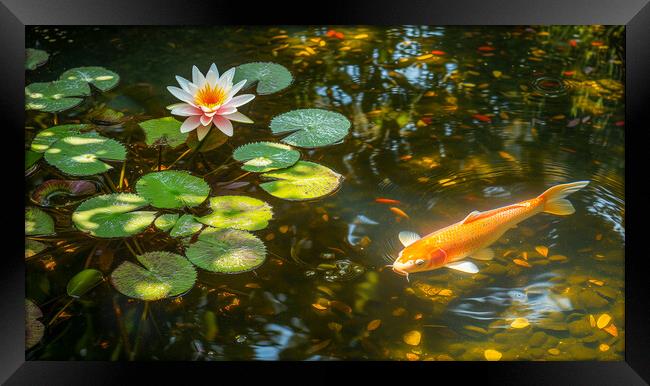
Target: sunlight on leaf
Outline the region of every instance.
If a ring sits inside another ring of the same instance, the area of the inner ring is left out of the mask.
[[[180,215],[176,213],[167,213],[169,214],[164,214],[156,218],[154,225],[159,229],[163,231],[167,231],[171,229],[177,221]]]
[[[77,298],[82,296],[86,293],[92,289],[104,280],[102,273],[95,269],[89,268],[83,270],[72,277],[69,281],[66,288],[69,296]]]
[[[167,208],[172,209],[186,207],[193,207],[201,204],[207,198],[210,191],[210,187],[203,179],[196,177],[185,171],[178,171],[169,170],[146,174],[137,181],[136,188],[138,194],[146,199],[154,206],[158,208]]]
[[[69,80],[65,81],[56,81],[45,83],[32,83],[25,88],[25,110],[38,110],[48,112],[60,112],[74,107],[78,105],[83,101],[83,97],[90,95],[91,91],[87,83],[78,81]]]
[[[170,237],[183,237],[192,235],[198,232],[202,229],[203,225],[195,220],[194,215],[186,214],[181,216],[175,224],[170,232]]]
[[[243,196],[218,196],[210,198],[210,206],[212,213],[196,219],[202,223],[217,228],[232,228],[244,230],[258,230],[266,228],[273,215],[271,206],[264,202],[254,198]]]
[[[119,75],[102,67],[94,66],[87,67],[82,67],[74,68],[63,73],[60,77],[61,80],[76,81],[81,81],[92,85],[103,91],[108,91],[117,85],[120,79]]]
[[[35,207],[29,207],[25,209],[25,234],[34,236],[37,235],[50,235],[54,233],[54,221],[51,216],[42,210]]]
[[[306,200],[320,198],[335,191],[341,184],[343,177],[339,174],[324,166],[314,163],[306,161],[298,161],[295,165],[289,168],[270,172],[262,174],[263,177],[276,179],[274,181],[262,183],[260,187],[272,195],[276,197],[288,200]]]
[[[343,115],[338,113],[320,109],[299,109],[278,115],[271,120],[270,127],[274,134],[279,134],[292,133],[281,140],[290,145],[308,148],[314,148],[333,144],[340,141],[348,134],[351,124],[349,120]]]
[[[186,141],[188,137],[188,133],[181,133],[180,130],[182,123],[172,117],[163,117],[165,118],[153,119],[138,123],[145,133],[145,142],[150,146],[167,145],[173,148],[177,147]]]
[[[46,51],[41,50],[32,48],[26,48],[26,55],[25,68],[29,70],[34,70],[47,62],[49,55]]]
[[[155,212],[151,211],[138,211],[136,210],[149,205],[147,200],[134,194],[120,193],[115,193],[93,197],[83,202],[75,211],[72,215],[72,220],[75,226],[80,230],[89,233],[94,236],[107,238],[118,237],[125,237],[139,233],[146,229],[154,220],[155,216]]]
[[[293,79],[292,75],[284,66],[270,62],[254,62],[241,65],[237,67],[233,82],[235,84],[245,79],[247,81],[244,87],[248,87],[257,82],[257,93],[261,95],[271,94],[282,90],[286,88],[292,83]]]
[[[233,158],[238,161],[244,162],[242,169],[247,171],[256,172],[264,172],[289,167],[296,163],[300,157],[300,153],[289,146],[281,144],[269,142],[256,142],[241,146],[233,152]]]
[[[48,148],[45,152],[45,160],[50,164],[67,174],[75,176],[87,176],[102,173],[113,168],[101,160],[116,161],[123,161],[126,157],[126,149],[122,144],[112,139],[103,137],[93,132],[88,133],[65,137],[57,141]]]
[[[25,302],[25,342],[26,350],[30,349],[38,343],[39,343],[43,336],[45,331],[45,325],[38,320],[43,317],[42,312],[39,307],[30,300],[26,299]]]
[[[260,266],[264,261],[266,257],[266,248],[263,242],[252,234],[246,231],[231,229],[220,230],[208,229],[200,234],[197,241],[186,249],[186,255],[191,262],[199,267],[209,271],[232,274],[244,272],[252,270]]]

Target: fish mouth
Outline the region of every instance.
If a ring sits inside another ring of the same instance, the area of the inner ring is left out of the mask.
[[[405,271],[401,269],[394,266],[393,265],[392,269],[394,272],[399,274],[403,276],[408,276],[408,272]]]

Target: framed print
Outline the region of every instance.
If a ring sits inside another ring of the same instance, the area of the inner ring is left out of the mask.
[[[512,384],[645,384],[649,378],[647,285],[643,249],[646,188],[644,182],[649,51],[647,34],[650,9],[644,0],[613,5],[604,1],[483,3],[466,0],[453,3],[388,1],[322,5],[322,13],[294,18],[282,12],[307,4],[264,5],[252,12],[243,4],[196,2],[3,2],[3,100],[8,161],[14,153],[26,163],[6,162],[7,253],[2,283],[3,380],[8,384],[87,384],[89,376],[107,384],[135,383],[134,374],[148,374],[150,382],[187,382],[187,374],[241,374],[245,379],[299,369],[336,382],[337,369],[385,377],[446,375]],[[19,215],[25,220],[24,234],[15,229]],[[12,187],[24,177],[24,191]]]

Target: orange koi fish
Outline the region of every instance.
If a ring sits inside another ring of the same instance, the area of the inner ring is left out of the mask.
[[[548,189],[538,197],[507,206],[483,212],[473,211],[463,220],[434,232],[422,238],[414,232],[402,231],[399,235],[400,241],[405,247],[391,266],[394,272],[407,276],[411,273],[434,270],[443,267],[449,268],[468,273],[478,273],[478,268],[473,262],[462,260],[468,257],[478,260],[491,260],[494,256],[494,252],[488,247],[499,239],[507,230],[514,227],[519,223],[541,212],[559,215],[569,215],[575,212],[573,205],[565,197],[585,187],[590,181],[580,181],[572,183],[557,185]]]

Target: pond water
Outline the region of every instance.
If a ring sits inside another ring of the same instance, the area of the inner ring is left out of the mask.
[[[26,260],[26,296],[43,311],[44,337],[26,353],[29,360],[353,360],[622,360],[624,356],[624,28],[596,26],[446,27],[138,27],[38,27],[27,29],[27,45],[50,53],[47,64],[27,73],[27,83],[48,82],[74,66],[102,66],[120,75],[120,85],[106,92],[95,92],[80,105],[58,114],[27,111],[26,148],[38,132],[57,123],[93,123],[100,134],[128,145],[127,165],[115,161],[107,175],[120,191],[132,192],[136,181],[162,164],[168,168],[188,147],[161,148],[147,146],[139,122],[170,115],[165,106],[178,102],[165,88],[176,84],[174,75],[190,78],[193,64],[205,72],[214,61],[221,72],[247,62],[270,61],[286,66],[295,78],[290,87],[272,95],[259,95],[241,110],[256,123],[235,125],[234,136],[218,148],[181,158],[172,168],[205,177],[214,195],[239,194],[261,199],[272,206],[274,215],[267,228],[252,232],[266,244],[268,258],[257,270],[231,276],[198,269],[197,283],[184,295],[147,303],[120,294],[107,280],[76,300],[65,295],[67,282],[83,268],[95,268],[107,276],[124,261],[136,261],[130,250],[133,238],[142,251],[162,250],[184,254],[182,241],[152,227],[128,240],[93,238],[76,229],[70,219],[77,205],[41,207],[55,219],[57,234],[30,238],[49,247]],[[496,256],[492,261],[475,261],[480,271],[472,275],[444,268],[410,275],[409,281],[387,268],[402,248],[397,233],[406,230],[426,234],[463,219],[472,210],[488,210],[535,197],[552,185],[582,180],[592,183],[569,198],[577,210],[570,216],[539,214],[511,229],[492,246]],[[251,141],[278,141],[269,128],[271,117],[297,108],[320,108],[341,113],[353,124],[342,143],[314,149],[299,148],[302,158],[328,167],[344,176],[340,189],[326,197],[306,202],[281,200],[259,188],[260,174],[246,173],[230,158],[234,149]],[[26,176],[26,202],[32,207],[31,192],[48,179],[70,179],[42,160]],[[102,175],[77,179],[97,181],[108,191],[108,181]]]

